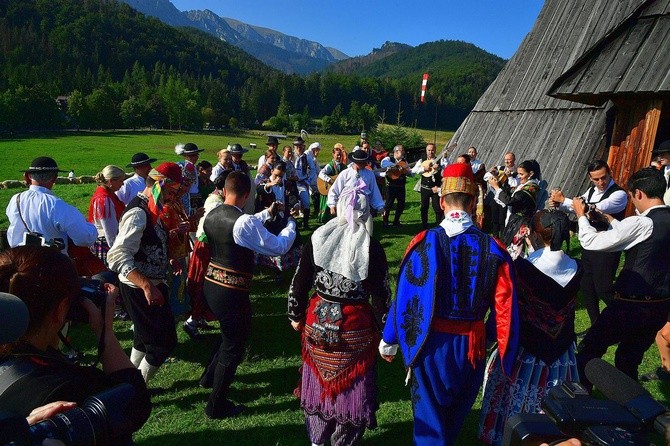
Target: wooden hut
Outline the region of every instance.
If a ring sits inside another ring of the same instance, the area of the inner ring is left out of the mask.
[[[582,103],[551,96],[547,93],[556,80],[582,59],[583,55],[619,27],[648,3],[642,0],[547,0],[533,28],[496,79],[482,96],[449,143],[457,143],[458,147],[451,156],[466,151],[469,146],[476,146],[481,159],[489,166],[501,164],[505,152],[514,151],[518,162],[527,159],[538,159],[542,168],[543,177],[551,187],[560,185],[568,196],[580,193],[587,187],[586,165],[594,158],[607,158],[613,124],[614,108],[611,102],[597,103]]]
[[[611,134],[608,161],[613,171],[613,176],[618,183],[624,185],[631,174],[650,164],[652,150],[658,143],[670,138],[670,0],[651,0],[645,2],[627,19],[597,42],[551,85],[549,94],[554,97],[597,106],[611,102],[614,106],[614,124]]]

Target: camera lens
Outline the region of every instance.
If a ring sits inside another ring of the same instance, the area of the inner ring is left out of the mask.
[[[104,409],[100,404],[90,404],[94,401],[89,401],[83,408],[75,408],[34,425],[30,427],[31,438],[36,439],[50,438],[59,440],[68,445],[79,446],[103,444],[107,438],[106,425],[105,427],[106,416]]]

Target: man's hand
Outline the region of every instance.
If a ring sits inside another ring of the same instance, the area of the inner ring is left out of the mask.
[[[585,201],[582,197],[574,197],[573,200],[573,208],[577,217],[579,218],[585,215],[587,210],[588,206]]]
[[[145,297],[149,306],[161,306],[165,303],[165,299],[161,291],[152,283],[150,281],[148,287],[143,290],[145,295]]]
[[[294,330],[299,332],[302,331],[303,327],[303,322],[301,321],[297,322],[295,321],[291,321],[291,325]]]
[[[330,213],[332,216],[336,216],[337,212],[336,211],[336,206],[331,206],[330,209]]]
[[[552,189],[550,193],[550,201],[551,199],[553,206],[557,206],[565,201],[565,197],[562,191],[556,189]]]
[[[270,214],[273,218],[278,214],[276,213],[282,212],[284,209],[284,205],[282,202],[276,201],[271,204],[271,205],[268,209],[268,210]]]

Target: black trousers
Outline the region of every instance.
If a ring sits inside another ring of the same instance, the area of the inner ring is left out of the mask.
[[[169,291],[165,284],[156,285],[165,298],[164,306],[148,305],[144,293],[141,289],[132,287],[120,282],[120,289],[124,304],[133,324],[133,348],[146,353],[146,361],[151,365],[157,367],[162,365],[177,345],[177,337],[174,317],[168,301]]]
[[[387,187],[386,202],[384,207],[386,211],[385,221],[388,221],[390,212],[392,208],[395,201],[397,201],[397,207],[395,211],[394,219],[394,223],[398,223],[403,212],[405,208],[406,196],[406,190],[404,185],[400,186],[388,185]]]
[[[580,379],[584,383],[589,384],[584,371],[586,365],[591,359],[603,357],[609,346],[618,344],[615,354],[615,366],[633,379],[638,380],[638,367],[641,363],[645,352],[654,343],[656,334],[666,323],[670,305],[670,301],[650,303],[625,301],[614,299],[603,311],[580,344],[579,352],[576,356]]]
[[[436,216],[436,224],[440,224],[444,216],[443,212],[440,206],[440,202],[439,195],[430,189],[422,188],[420,190],[421,197],[420,212],[422,225],[425,230],[428,225],[428,210],[431,203]]]
[[[583,294],[583,305],[587,312],[592,326],[598,318],[600,313],[599,306],[599,300],[602,299],[607,305],[613,300],[613,284],[621,256],[621,252],[600,252],[587,250],[583,250],[582,257],[582,264],[584,269],[584,273],[580,283],[580,289]]]
[[[221,329],[221,338],[201,379],[201,384],[205,387],[213,387],[205,411],[210,416],[219,417],[226,414],[234,404],[228,400],[229,389],[234,379],[237,367],[243,359],[246,345],[251,332],[251,326],[252,314],[249,293],[224,287],[209,281],[205,279],[203,289],[204,295],[208,305],[219,321]]]

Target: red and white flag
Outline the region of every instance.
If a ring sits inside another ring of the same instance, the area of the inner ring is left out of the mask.
[[[421,95],[420,99],[421,103],[425,103],[425,95],[427,87],[427,82],[429,77],[429,73],[424,73],[421,88]]]

